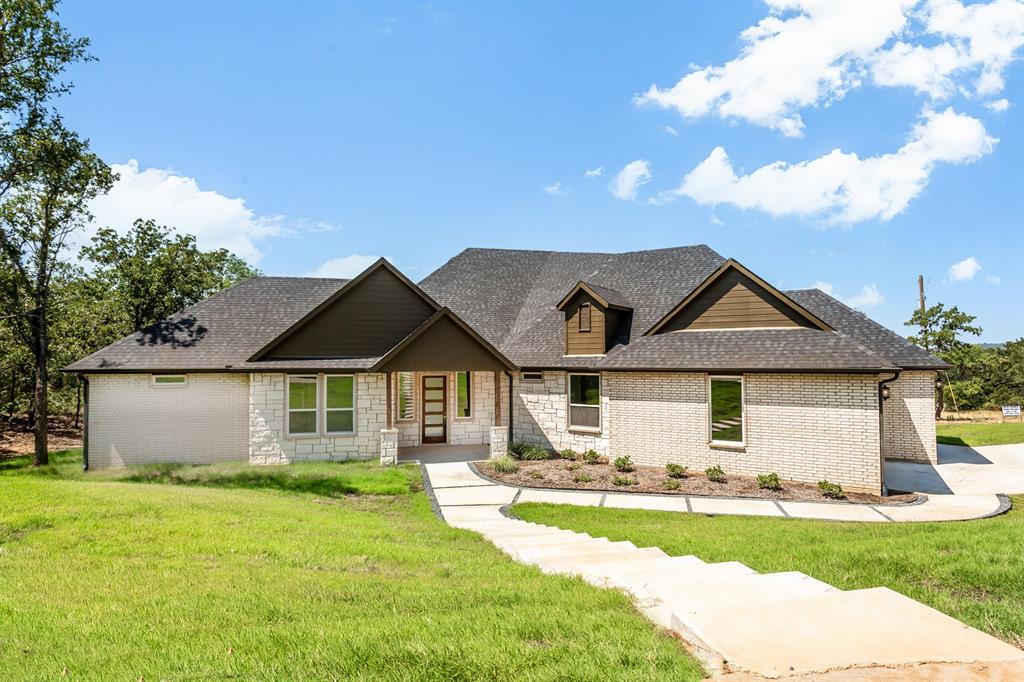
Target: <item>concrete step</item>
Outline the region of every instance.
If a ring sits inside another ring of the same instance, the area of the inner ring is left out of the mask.
[[[586,580],[595,584],[608,581],[612,575],[616,578],[624,578],[649,575],[655,573],[677,571],[679,568],[705,564],[702,560],[692,555],[684,556],[657,556],[639,559],[632,557],[618,561],[605,562],[591,567],[584,567],[580,575]]]
[[[839,668],[903,665],[932,662],[1024,661],[1023,651],[887,588],[872,588],[845,592],[837,590],[806,598],[785,601],[736,605],[688,615],[681,625],[724,659],[733,670],[744,670],[766,676],[795,675]]]
[[[539,528],[529,528],[508,527],[504,528],[494,528],[480,531],[485,537],[491,540],[511,540],[531,538],[583,536],[584,534],[566,530]]]
[[[563,545],[541,545],[533,547],[524,547],[516,550],[516,554],[524,561],[534,562],[552,557],[557,559],[581,556],[587,556],[596,552],[609,553],[616,553],[638,551],[634,544],[627,541],[617,542],[599,541],[591,538],[584,540],[575,540]]]
[[[558,546],[567,545],[577,541],[584,541],[592,543],[611,544],[607,539],[596,539],[584,534],[575,534],[571,535],[546,535],[524,536],[509,538],[489,538],[493,543],[503,547],[509,547],[519,549],[525,549],[537,547]]]
[[[772,604],[816,597],[837,590],[833,586],[796,571],[765,574],[753,573],[739,576],[733,575],[708,576],[706,580],[685,582],[679,581],[660,581],[647,584],[645,588],[648,594],[658,597],[671,608],[675,617],[685,622],[691,615],[709,612],[719,609],[765,604]]]
[[[675,585],[682,584],[712,582],[756,574],[754,570],[739,562],[720,562],[683,565],[671,565],[663,567],[655,567],[649,571],[610,570],[602,571],[602,567],[596,567],[588,573],[603,573],[604,585],[624,588],[635,594],[646,596],[661,588],[670,588]]]
[[[668,557],[663,551],[655,547],[632,549],[611,549],[607,545],[603,547],[593,547],[591,551],[579,554],[546,557],[536,563],[546,572],[552,572],[578,575],[585,569],[594,567],[600,564],[608,562],[619,562],[630,558],[641,559],[659,557]]]

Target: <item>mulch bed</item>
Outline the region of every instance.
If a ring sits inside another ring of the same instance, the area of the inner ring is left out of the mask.
[[[24,424],[16,423],[11,426],[0,427],[0,457],[30,454],[34,452],[34,433]],[[48,443],[50,452],[83,446],[81,429],[75,429],[70,426],[52,419],[48,431]]]
[[[592,464],[558,459],[541,461],[518,461],[519,471],[509,474],[497,473],[489,461],[477,464],[483,474],[510,485],[525,487],[635,493],[653,493],[677,495],[732,497],[811,502],[836,501],[823,496],[816,484],[782,480],[782,489],[777,491],[758,488],[756,477],[733,475],[726,471],[727,481],[719,483],[709,481],[702,471],[691,471],[683,479],[675,479],[681,486],[676,490],[667,490],[663,484],[669,478],[664,468],[660,467],[634,465],[634,471],[627,473],[618,472],[608,463]],[[912,493],[884,497],[873,494],[847,491],[847,498],[841,502],[857,504],[906,504],[916,502],[919,496]],[[637,480],[637,485],[615,485],[611,480],[616,476]],[[574,477],[582,472],[594,478],[589,482],[575,482]]]

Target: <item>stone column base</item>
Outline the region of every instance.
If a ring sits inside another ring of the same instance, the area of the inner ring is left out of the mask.
[[[490,429],[490,460],[507,454],[508,450],[508,427],[502,426],[492,426]]]
[[[398,464],[398,433],[397,429],[381,429],[380,454],[380,464],[383,466],[392,466]]]

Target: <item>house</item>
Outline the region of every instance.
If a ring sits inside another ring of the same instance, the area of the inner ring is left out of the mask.
[[[702,245],[614,254],[467,248],[417,285],[383,259],[353,279],[261,277],[247,280],[66,367],[87,379],[87,468],[158,462],[208,462],[248,457],[252,463],[282,463],[306,459],[396,459],[398,450],[430,444],[477,445],[494,455],[505,452],[511,439],[555,449],[595,450],[609,457],[628,455],[639,464],[680,463],[698,471],[715,464],[737,475],[776,472],[783,478],[812,482],[827,479],[854,490],[884,491],[884,458],[936,462],[934,407],[936,373],[944,363],[818,289],[780,291],[739,263]]]

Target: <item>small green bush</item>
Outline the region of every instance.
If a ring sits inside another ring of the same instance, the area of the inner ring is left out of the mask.
[[[614,462],[614,467],[616,471],[626,473],[631,472],[635,469],[629,456],[623,456],[615,459]]]
[[[582,454],[583,459],[586,464],[596,464],[600,463],[601,456],[596,450],[590,449]]]
[[[491,463],[493,468],[496,472],[508,474],[518,472],[519,466],[515,460],[510,455],[505,455],[494,459]]]
[[[612,483],[617,486],[629,486],[638,485],[639,481],[635,477],[627,476],[619,476],[617,475],[612,477]]]
[[[826,480],[822,480],[818,484],[819,489],[825,497],[833,499],[846,499],[846,494],[839,484],[832,483]]]
[[[528,474],[529,478],[536,480],[539,480],[545,478],[542,472],[535,470],[531,470]]]
[[[663,482],[662,487],[667,490],[677,490],[681,488],[681,483],[677,479],[670,477],[666,477]]]
[[[670,478],[682,479],[687,476],[688,467],[673,463],[669,463],[664,466]]]
[[[582,466],[578,463],[574,462],[567,465],[566,468],[569,471],[575,471],[581,467]]]
[[[783,489],[778,474],[773,472],[772,473],[761,475],[757,475],[757,481],[759,489],[764,489],[776,491]]]
[[[550,459],[550,452],[546,449],[535,446],[529,446],[523,450],[520,456],[522,460],[529,461],[540,461]]]
[[[523,454],[530,446],[529,444],[522,442],[514,442],[508,446],[509,455],[516,459],[521,459]]]
[[[574,482],[579,483],[588,483],[593,481],[594,479],[591,475],[585,472],[577,472],[574,476]]]
[[[578,454],[574,450],[570,449],[565,449],[560,452],[561,458],[565,460],[574,461],[578,458]]]
[[[706,476],[709,481],[719,483],[726,481],[725,473],[719,465],[715,465],[708,468],[705,471]]]

